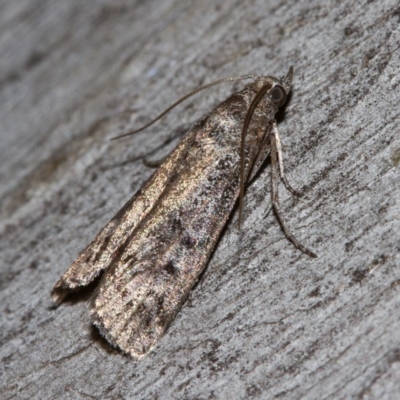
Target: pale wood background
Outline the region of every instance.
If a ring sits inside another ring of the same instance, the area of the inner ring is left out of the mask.
[[[4,0],[0,2],[0,183],[1,217],[0,236],[0,398],[5,399],[90,399],[400,399],[400,106],[400,8],[397,0],[371,1],[266,1],[108,0],[84,1]],[[243,84],[227,84],[196,96],[146,132],[126,140],[111,142],[107,139],[147,121],[180,96],[199,85],[223,77],[247,73],[283,75],[292,64],[296,71],[293,94],[279,125],[283,141],[288,177],[294,186],[304,191],[304,196],[296,200],[281,187],[282,208],[296,236],[320,255],[315,260],[301,254],[285,239],[273,213],[263,220],[261,216],[270,203],[269,165],[247,191],[245,221],[239,238],[236,212],[221,239],[201,281],[162,341],[150,356],[138,364],[111,347],[90,327],[87,305],[90,291],[74,297],[55,310],[48,296],[53,284],[106,222],[154,172],[143,164],[143,158],[155,160],[170,152],[190,124]]]

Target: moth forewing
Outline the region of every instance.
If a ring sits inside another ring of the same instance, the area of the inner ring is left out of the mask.
[[[240,141],[241,124],[253,96],[252,90],[248,88],[228,99],[213,111],[204,122],[188,134],[194,136],[187,149],[187,153],[171,178],[157,204],[119,250],[119,255],[114,264],[101,280],[98,291],[92,303],[92,319],[110,341],[137,358],[141,358],[152,349],[180,308],[201,273],[239,195]],[[246,139],[246,158],[247,174],[257,157],[265,158],[269,153],[259,154],[269,116],[265,110],[255,114]],[[261,107],[269,105],[267,99]]]
[[[205,266],[221,232],[239,196],[242,184],[255,174],[270,152],[271,136],[276,125],[274,116],[290,88],[292,68],[288,75],[280,80],[272,77],[260,77],[239,92],[232,95],[191,128],[182,142],[154,175],[149,182],[109,223],[58,282],[53,290],[55,301],[62,299],[60,292],[88,284],[101,270],[106,270],[91,301],[92,321],[109,341],[131,355],[139,359],[148,354],[163,334],[181,307]]]
[[[85,286],[91,282],[104,270],[108,268],[113,261],[114,252],[119,249],[129,235],[151,210],[158,199],[161,195],[171,176],[186,154],[188,146],[193,135],[187,135],[154,174],[141,190],[134,195],[98,234],[90,245],[81,253],[77,259],[58,281],[52,291],[52,298],[56,303],[60,303],[70,290]]]

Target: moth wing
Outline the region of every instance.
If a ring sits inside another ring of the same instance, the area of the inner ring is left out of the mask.
[[[69,291],[87,285],[112,263],[114,252],[124,243],[126,239],[146,216],[150,211],[161,195],[171,177],[185,156],[188,146],[193,139],[195,132],[192,131],[191,134],[185,136],[177,147],[157,170],[150,179],[145,186],[134,195],[100,232],[89,246],[84,250],[70,267],[62,276],[55,285],[52,291],[51,296],[56,303],[60,303]]]
[[[169,182],[157,205],[121,248],[113,266],[105,273],[92,301],[91,312],[93,322],[110,342],[136,358],[140,359],[150,352],[178,312],[206,264],[210,254],[228,218],[238,196],[239,190],[238,174],[239,158],[231,152],[215,154],[205,141],[201,145],[194,143],[190,148],[185,159]]]

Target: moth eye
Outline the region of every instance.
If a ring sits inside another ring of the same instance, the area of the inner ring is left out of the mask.
[[[278,107],[284,104],[286,100],[286,92],[282,86],[278,86],[277,84],[269,93],[269,96],[272,101],[278,105]]]

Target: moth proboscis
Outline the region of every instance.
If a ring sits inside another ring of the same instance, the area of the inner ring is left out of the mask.
[[[317,256],[298,242],[289,230],[279,209],[278,196],[278,181],[280,177],[288,190],[296,194],[286,179],[283,166],[281,145],[275,115],[279,108],[285,103],[291,86],[293,71],[292,66],[286,76],[279,79],[269,76],[246,75],[241,77],[224,79],[201,87],[179,100],[147,125],[122,137],[145,129],[182,101],[199,91],[222,82],[253,78],[252,82],[242,90],[232,95],[213,110],[194,124],[175,149],[156,171],[142,189],[137,192],[101,231],[59,280],[52,290],[52,299],[59,304],[69,292],[87,285],[104,271],[91,302],[91,319],[110,343],[138,359],[142,358],[152,350],[178,312],[203,270],[223,228],[239,197],[239,224],[242,217],[243,197],[246,182],[253,178],[267,157],[271,157],[272,205],[286,236],[298,249],[313,257]]]

